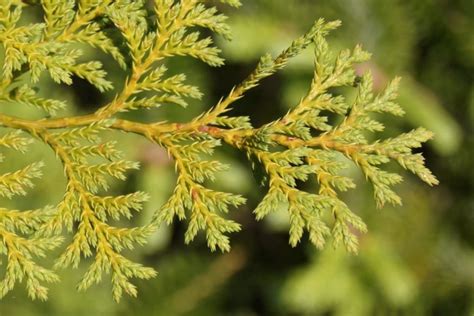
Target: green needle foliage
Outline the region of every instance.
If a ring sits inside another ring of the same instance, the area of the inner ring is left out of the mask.
[[[433,136],[430,132],[421,128],[389,139],[369,141],[368,134],[383,130],[383,124],[375,120],[372,113],[385,113],[401,116],[404,112],[395,101],[399,79],[395,79],[379,96],[372,93],[372,78],[369,72],[360,78],[355,75],[354,65],[368,60],[370,55],[359,46],[333,54],[325,37],[340,25],[339,21],[329,22],[319,19],[306,34],[296,40],[278,56],[265,55],[250,75],[208,111],[186,123],[155,122],[147,124],[123,119],[117,116],[120,112],[169,106],[186,106],[189,98],[201,99],[199,88],[186,83],[186,74],[170,74],[164,63],[175,55],[198,59],[211,66],[221,66],[224,62],[211,38],[200,34],[203,27],[228,39],[231,33],[225,17],[206,1],[192,0],[155,0],[152,8],[146,1],[118,0],[48,0],[34,1],[0,0],[0,41],[3,53],[0,87],[0,101],[36,107],[46,112],[43,119],[31,120],[0,114],[0,125],[6,131],[0,138],[0,145],[25,154],[31,141],[40,142],[50,148],[62,164],[67,183],[62,201],[58,205],[36,210],[13,210],[0,208],[0,253],[5,259],[0,262],[5,268],[0,287],[0,297],[4,296],[18,283],[24,281],[30,298],[47,299],[47,289],[43,284],[58,281],[55,269],[78,266],[83,258],[92,258],[90,266],[77,287],[83,290],[101,281],[105,273],[111,276],[114,299],[118,301],[124,292],[135,297],[137,291],[130,278],[148,279],[156,276],[155,271],[125,257],[123,251],[145,243],[148,237],[163,223],[171,224],[175,218],[189,221],[184,240],[191,242],[200,231],[204,231],[210,250],[230,251],[229,233],[238,232],[242,226],[227,217],[229,210],[245,203],[245,199],[237,194],[210,189],[207,185],[217,174],[230,167],[212,158],[216,147],[231,146],[245,152],[254,167],[262,166],[266,174],[265,182],[268,192],[254,212],[258,221],[282,205],[286,205],[290,220],[289,243],[295,247],[307,230],[311,243],[322,249],[329,238],[337,245],[342,243],[350,252],[357,252],[357,233],[367,231],[366,224],[339,198],[339,193],[356,187],[353,180],[340,173],[350,163],[356,164],[373,186],[376,205],[401,204],[401,200],[391,187],[403,180],[400,175],[382,170],[384,164],[395,161],[430,185],[437,185],[437,180],[424,165],[423,156],[412,152]],[[175,162],[177,181],[173,194],[145,227],[117,228],[113,222],[121,218],[130,219],[148,199],[147,193],[137,192],[116,196],[106,195],[110,179],[126,180],[128,170],[140,168],[137,162],[124,160],[115,142],[101,140],[101,135],[110,130],[139,134],[166,150]],[[314,48],[314,77],[305,96],[283,117],[259,127],[252,126],[249,117],[228,117],[231,105],[263,80],[286,66],[287,62],[308,47]],[[92,46],[111,56],[128,75],[123,87],[110,102],[91,114],[67,117],[55,117],[58,111],[68,106],[66,102],[37,96],[37,84],[45,74],[58,84],[71,85],[73,75],[84,79],[101,91],[114,89],[100,61],[88,60],[84,45]],[[42,175],[43,162],[33,162],[26,167],[0,175],[0,195],[5,198],[26,194]],[[64,234],[72,236],[53,268],[43,267],[35,260],[61,244]],[[44,21],[40,23],[21,24],[22,13],[27,6],[42,6]],[[352,87],[358,91],[354,101],[346,100],[335,92],[340,87]],[[316,187],[306,190],[303,182],[316,181]],[[219,1],[237,8],[239,0]],[[121,39],[125,46],[111,38],[111,33]],[[328,119],[337,115],[341,120]]]

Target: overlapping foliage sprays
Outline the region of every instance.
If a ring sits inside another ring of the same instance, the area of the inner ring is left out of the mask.
[[[0,297],[5,296],[17,283],[24,282],[31,298],[47,299],[46,283],[59,281],[56,268],[77,267],[82,259],[90,256],[93,260],[78,286],[81,291],[101,281],[104,275],[111,275],[114,299],[118,301],[124,292],[133,296],[138,293],[130,278],[148,279],[156,276],[156,271],[124,257],[122,251],[146,243],[148,236],[164,223],[170,224],[177,218],[188,222],[185,240],[190,243],[201,230],[211,250],[230,251],[229,233],[240,231],[241,225],[227,217],[227,213],[245,202],[245,198],[232,192],[220,192],[205,186],[217,173],[230,167],[212,157],[216,147],[231,146],[245,152],[254,167],[259,164],[265,171],[267,193],[254,212],[258,221],[281,205],[286,205],[290,220],[289,243],[295,247],[307,230],[311,243],[322,249],[330,238],[335,245],[342,244],[351,252],[357,252],[356,231],[366,232],[366,225],[339,197],[338,192],[355,188],[353,180],[339,174],[350,162],[356,164],[372,184],[377,205],[400,204],[402,200],[391,188],[403,178],[380,168],[392,159],[430,185],[437,184],[437,180],[424,165],[423,156],[411,152],[433,136],[422,128],[385,140],[367,141],[367,132],[379,132],[385,128],[370,113],[385,113],[400,116],[405,112],[395,101],[399,79],[394,79],[380,96],[372,94],[372,78],[369,72],[360,78],[355,75],[354,64],[368,60],[370,55],[359,46],[333,54],[324,38],[341,23],[319,19],[306,34],[296,40],[278,56],[264,55],[252,73],[205,113],[186,123],[159,122],[143,123],[118,118],[118,113],[144,108],[152,110],[161,106],[186,106],[189,99],[200,99],[202,95],[198,87],[188,84],[184,73],[170,75],[165,62],[176,55],[195,58],[211,66],[222,66],[224,62],[210,37],[203,36],[198,29],[207,29],[226,38],[232,37],[225,17],[210,2],[194,0],[155,0],[152,8],[142,1],[122,0],[46,0],[36,1],[0,0],[0,41],[3,53],[0,87],[0,101],[37,107],[44,111],[44,119],[31,120],[0,114],[1,135],[0,145],[24,154],[32,142],[40,142],[53,151],[62,164],[67,182],[62,202],[36,210],[16,210],[0,208],[0,252],[4,274],[0,283]],[[139,192],[107,197],[108,177],[126,180],[128,170],[140,168],[137,162],[124,160],[115,142],[101,140],[101,135],[110,129],[141,135],[167,151],[175,164],[177,180],[173,194],[163,206],[158,206],[152,221],[146,227],[116,228],[111,220],[132,217],[148,199],[148,193]],[[307,93],[283,117],[262,126],[252,126],[249,117],[233,117],[228,114],[234,103],[262,81],[284,67],[288,61],[309,47],[314,50],[314,76]],[[99,61],[90,60],[78,43],[91,46],[111,56],[128,75],[123,87],[110,102],[91,114],[57,118],[57,113],[67,106],[66,102],[38,96],[36,86],[44,72],[56,83],[72,85],[74,76],[84,79],[101,91],[115,89]],[[39,183],[45,166],[42,161],[32,161],[28,166],[0,175],[0,195],[5,198],[26,194],[31,187]],[[19,23],[24,8],[31,5],[42,6],[45,21],[26,25]],[[63,249],[54,267],[42,267],[36,259],[59,247]],[[352,87],[358,90],[356,100],[348,101],[333,92],[335,87]],[[314,179],[318,185],[310,190],[302,190],[298,183]],[[120,46],[108,36],[112,31],[120,35],[127,46]],[[235,7],[240,6],[239,0],[220,0],[225,4]],[[331,123],[327,116],[331,112],[342,118]],[[66,246],[63,240],[66,233],[73,237]],[[9,150],[9,156],[1,159],[15,159]]]

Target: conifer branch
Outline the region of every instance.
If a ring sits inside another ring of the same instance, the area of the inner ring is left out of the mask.
[[[0,84],[0,102],[37,107],[45,112],[44,118],[34,120],[15,117],[0,113],[0,126],[9,130],[0,136],[0,146],[25,153],[30,143],[36,140],[46,145],[62,164],[67,182],[62,200],[55,206],[29,212],[0,208],[0,255],[7,257],[5,273],[0,285],[0,298],[24,279],[29,297],[46,299],[47,290],[42,283],[58,281],[57,275],[32,260],[61,244],[63,234],[72,234],[72,240],[57,260],[55,268],[77,267],[83,258],[94,257],[78,288],[82,291],[101,281],[104,274],[111,274],[114,299],[118,301],[124,292],[135,297],[137,291],[130,278],[153,278],[157,272],[125,258],[123,251],[146,243],[148,237],[162,224],[172,224],[175,217],[189,223],[184,239],[188,244],[203,230],[210,250],[230,251],[229,234],[240,231],[241,225],[229,218],[228,212],[246,202],[239,194],[210,189],[209,185],[219,173],[230,167],[214,159],[214,149],[223,146],[230,146],[244,152],[254,168],[263,167],[266,175],[263,184],[268,192],[253,212],[258,221],[282,205],[289,214],[289,244],[296,246],[307,231],[310,242],[320,249],[331,239],[334,245],[342,244],[350,252],[358,252],[358,236],[368,228],[341,198],[339,193],[355,188],[354,180],[341,174],[341,170],[352,164],[358,167],[372,185],[377,206],[402,203],[393,186],[403,180],[398,173],[384,171],[383,165],[393,160],[431,186],[439,182],[426,167],[423,156],[413,151],[432,138],[433,134],[422,128],[390,138],[370,141],[366,134],[383,131],[385,125],[373,118],[373,112],[403,116],[403,109],[395,102],[399,79],[393,81],[377,96],[373,95],[371,74],[356,77],[354,65],[369,59],[370,55],[359,46],[333,54],[326,40],[328,33],[341,25],[339,21],[329,22],[319,19],[308,32],[296,40],[276,58],[266,55],[261,58],[254,71],[208,111],[185,123],[163,122],[142,123],[116,117],[120,112],[171,106],[187,106],[189,98],[200,100],[203,95],[199,88],[188,83],[186,73],[171,74],[165,65],[170,58],[181,56],[197,59],[211,66],[222,66],[223,60],[211,37],[201,35],[202,28],[228,39],[231,35],[225,17],[205,1],[191,0],[155,0],[152,14],[142,1],[41,0],[45,22],[19,26],[24,2],[3,0],[0,9],[0,43],[5,53]],[[177,176],[175,189],[168,201],[156,211],[151,222],[143,227],[114,227],[110,221],[132,218],[148,199],[148,193],[138,192],[115,196],[106,194],[111,179],[127,180],[127,171],[140,168],[138,163],[124,160],[114,141],[103,142],[100,135],[111,130],[138,134],[166,150],[174,162]],[[314,47],[314,75],[306,94],[281,118],[258,127],[252,125],[249,117],[228,115],[231,107],[265,79],[285,67],[289,60],[310,47]],[[89,82],[101,92],[114,89],[100,61],[88,60],[83,50],[70,43],[87,44],[111,56],[128,75],[123,87],[108,104],[102,105],[96,112],[80,116],[56,117],[67,106],[66,102],[40,95],[36,87],[43,73],[47,73],[56,83],[73,84],[73,77],[77,76]],[[0,196],[6,198],[26,194],[42,175],[43,162],[32,162],[23,168],[0,175]],[[334,92],[336,87],[357,87],[358,93],[353,103]],[[126,47],[120,47],[108,36],[112,32],[121,37]],[[299,184],[312,181],[317,185],[305,192]],[[235,7],[240,5],[239,0],[220,0],[225,4]],[[339,121],[329,120],[328,112],[340,117]]]

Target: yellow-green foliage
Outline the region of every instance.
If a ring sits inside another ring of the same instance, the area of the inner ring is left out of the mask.
[[[67,182],[63,200],[57,205],[38,210],[22,211],[0,208],[0,252],[4,273],[0,286],[0,297],[4,296],[19,282],[24,281],[31,298],[47,299],[47,288],[42,284],[59,280],[54,270],[40,265],[35,260],[61,244],[64,229],[73,236],[70,244],[65,246],[53,269],[78,266],[82,258],[93,257],[92,263],[78,286],[81,290],[101,281],[103,274],[111,274],[114,299],[119,300],[123,291],[135,297],[136,289],[129,278],[153,278],[157,272],[123,257],[122,251],[147,242],[147,237],[163,223],[171,224],[175,217],[188,221],[185,242],[191,242],[200,231],[204,231],[210,250],[230,251],[230,244],[227,234],[239,231],[242,226],[226,217],[229,210],[244,203],[246,199],[233,193],[215,191],[205,184],[228,166],[212,158],[214,148],[221,146],[231,146],[245,152],[253,166],[260,165],[265,169],[268,193],[253,212],[259,221],[281,204],[287,205],[290,219],[289,243],[295,247],[307,230],[311,242],[318,248],[324,247],[327,239],[332,239],[336,245],[341,243],[351,252],[357,252],[357,231],[366,232],[366,225],[338,196],[338,192],[354,188],[353,180],[339,173],[349,163],[356,163],[373,186],[375,200],[381,208],[385,203],[400,204],[401,200],[391,187],[403,180],[400,175],[382,170],[381,165],[393,160],[432,186],[438,182],[424,165],[423,156],[411,152],[431,137],[431,133],[421,128],[386,140],[367,141],[367,132],[379,132],[385,127],[369,114],[382,112],[402,116],[404,111],[395,103],[398,79],[393,80],[381,95],[373,95],[371,73],[360,78],[355,75],[354,64],[366,61],[371,56],[359,46],[333,55],[324,38],[341,23],[318,20],[308,33],[297,39],[277,57],[264,56],[250,75],[208,111],[186,123],[155,122],[146,124],[117,118],[118,113],[142,108],[151,109],[161,106],[186,106],[188,98],[200,99],[202,94],[197,87],[187,84],[185,74],[169,75],[164,62],[175,55],[198,59],[212,66],[222,66],[223,61],[211,38],[202,35],[198,29],[206,28],[229,39],[230,33],[225,17],[206,1],[192,0],[155,0],[153,8],[143,1],[123,0],[48,0],[34,1],[0,0],[0,41],[4,55],[0,85],[0,100],[37,107],[45,111],[45,118],[38,120],[28,120],[0,114],[0,124],[6,131],[0,138],[0,145],[24,153],[32,141],[43,143],[51,149],[62,164]],[[117,196],[105,196],[108,175],[124,181],[128,170],[140,168],[136,162],[123,160],[114,142],[103,142],[100,137],[103,132],[111,129],[138,134],[166,149],[175,162],[177,181],[174,192],[166,204],[157,209],[152,221],[144,227],[116,228],[109,222],[123,217],[130,218],[149,197],[146,193],[138,192]],[[313,47],[315,54],[314,77],[305,96],[283,117],[259,127],[252,126],[248,117],[228,117],[231,105],[264,79],[284,67],[290,59],[309,47]],[[57,111],[67,106],[66,102],[37,96],[35,86],[45,72],[56,82],[71,85],[73,75],[83,78],[102,91],[114,89],[99,61],[89,60],[77,43],[92,46],[110,55],[128,75],[123,87],[112,101],[92,114],[69,117],[54,117]],[[25,194],[42,176],[43,162],[32,162],[23,168],[0,176],[0,195],[5,198]],[[44,22],[24,25],[19,22],[25,6],[42,6]],[[119,49],[97,18],[106,18],[127,44]],[[333,92],[335,87],[353,87],[358,90],[357,98],[351,103]],[[307,182],[312,177],[320,185],[309,191],[302,191],[296,182]],[[325,115],[331,112],[342,118],[336,123],[330,123]],[[19,76],[30,78],[27,85],[17,85]],[[235,7],[240,5],[238,0],[219,1]],[[333,221],[325,220],[325,214],[332,214]]]

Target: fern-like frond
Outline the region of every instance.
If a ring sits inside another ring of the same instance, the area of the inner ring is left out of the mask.
[[[120,159],[121,153],[114,148],[114,143],[101,143],[97,133],[108,126],[99,124],[93,127],[74,129],[68,133],[44,134],[40,135],[45,142],[54,150],[64,166],[64,170],[68,180],[67,191],[55,215],[42,225],[39,234],[47,236],[51,231],[60,232],[64,223],[70,232],[74,223],[78,222],[78,228],[74,235],[73,240],[56,262],[56,267],[67,267],[71,265],[77,267],[82,257],[95,256],[94,261],[78,286],[79,289],[85,289],[100,280],[105,273],[112,275],[114,299],[118,301],[123,291],[131,295],[136,295],[135,287],[127,280],[132,277],[151,278],[157,273],[153,270],[133,263],[120,254],[125,248],[132,249],[134,243],[143,244],[154,229],[153,225],[136,228],[116,228],[107,223],[111,219],[130,218],[132,209],[138,211],[142,208],[141,203],[146,201],[147,195],[141,192],[115,197],[103,197],[98,194],[100,190],[108,190],[107,176],[125,180],[125,173],[130,169],[139,168],[137,163]],[[88,156],[100,157],[108,162],[91,164],[87,160]],[[73,143],[75,147],[68,147]]]
[[[213,252],[218,248],[222,251],[230,251],[229,238],[224,234],[240,231],[240,225],[233,221],[224,217],[230,206],[236,207],[245,203],[245,199],[238,195],[212,190],[203,186],[206,180],[214,180],[216,173],[225,170],[226,166],[217,161],[201,159],[201,155],[211,155],[215,147],[220,145],[220,142],[212,139],[194,139],[191,135],[189,139],[179,139],[187,143],[183,145],[173,143],[173,138],[162,140],[161,144],[167,148],[171,156],[175,159],[178,176],[176,189],[171,197],[156,216],[155,221],[171,223],[175,214],[182,220],[189,216],[189,225],[185,235],[186,243],[192,242],[200,230],[205,230],[208,245]],[[191,214],[186,215],[187,211]]]
[[[47,252],[58,247],[61,243],[63,238],[59,236],[46,237],[46,238],[37,237],[33,235],[43,223],[47,221],[53,214],[53,208],[48,207],[42,209],[27,211],[23,211],[0,208],[0,257],[7,257],[4,273],[0,278],[0,298],[4,297],[8,292],[12,290],[17,282],[25,281],[28,294],[32,299],[38,298],[44,301],[47,297],[47,289],[42,283],[58,282],[59,278],[54,272],[42,266],[33,260],[36,257],[45,257]],[[0,258],[0,267],[3,262]]]

